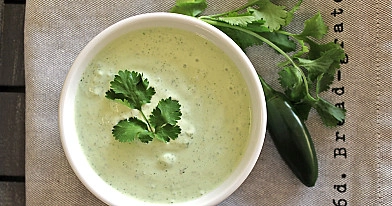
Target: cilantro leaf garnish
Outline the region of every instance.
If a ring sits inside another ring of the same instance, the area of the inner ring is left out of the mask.
[[[178,101],[176,100],[172,100],[170,96],[168,99],[163,99],[159,102],[157,106],[153,111],[151,117],[150,115],[151,124],[154,128],[159,127],[164,125],[167,124],[175,125],[182,115],[180,109],[180,105]]]
[[[300,36],[309,37],[313,37],[317,39],[321,39],[327,32],[328,31],[328,27],[325,25],[321,16],[320,13],[318,13],[309,19],[304,22],[304,28],[300,35]]]
[[[148,87],[149,83],[147,79],[143,79],[142,74],[132,71],[124,70],[126,71],[119,71],[117,76],[116,74],[114,80],[110,82],[112,88],[106,93],[106,97],[113,100],[118,100],[133,109],[141,110],[142,105],[150,103],[152,97],[155,93],[154,88]]]
[[[315,107],[325,125],[332,127],[337,125],[336,120],[340,122],[341,121],[343,121],[345,116],[344,113],[342,113],[341,109],[333,105],[329,102],[322,98],[318,98],[320,99],[316,102],[314,107]]]
[[[148,119],[142,110],[142,106],[151,102],[151,98],[155,94],[155,90],[153,87],[149,87],[149,81],[143,78],[143,74],[133,71],[124,70],[126,71],[119,71],[117,75],[115,75],[114,80],[110,82],[110,88],[106,93],[106,98],[116,101],[125,105],[132,109],[138,110],[143,118],[143,121],[134,116],[120,121],[112,128],[112,133],[116,140],[123,142],[131,142],[138,138],[142,143],[147,143],[151,141],[155,138],[165,142],[176,139],[181,132],[181,129],[177,123],[181,118],[182,114],[180,110],[181,106],[177,100],[173,100],[170,96],[169,98],[160,100],[156,108],[152,112]]]
[[[196,16],[203,12],[207,7],[207,2],[206,4],[205,0],[177,0],[174,7],[170,10],[170,12],[182,14],[190,16]]]
[[[254,22],[257,19],[253,15],[249,13],[243,14],[239,14],[234,12],[234,13],[229,14],[226,16],[218,17],[218,20],[225,22],[231,25],[246,26],[250,23]]]
[[[150,116],[150,120],[151,126],[156,130],[157,138],[167,142],[171,139],[173,140],[177,138],[181,131],[180,126],[176,125],[178,120],[180,119],[182,114],[180,110],[180,103],[176,100],[172,100],[170,96],[168,99],[163,99],[159,102],[157,106],[152,112]]]
[[[287,66],[282,69],[278,74],[279,74],[279,81],[281,85],[285,90],[286,95],[290,97],[290,99],[296,100],[300,100],[306,96],[303,79],[301,74],[298,70],[291,66]]]
[[[268,0],[258,0],[260,1],[255,1],[255,5],[256,5],[260,8],[256,9],[252,8],[247,9],[255,16],[261,19],[265,20],[265,26],[269,28],[271,30],[269,31],[274,31],[279,30],[281,26],[286,24],[287,11],[286,11],[284,6],[279,6],[272,3]]]
[[[120,141],[121,142],[131,142],[135,140],[135,139],[139,139],[143,142],[148,142],[152,140],[153,138],[153,134],[149,131],[146,123],[134,117],[130,117],[132,118],[122,120],[117,123],[113,128],[112,132],[116,140]]]
[[[203,12],[207,5],[205,0],[178,0],[171,12],[186,14],[193,16],[216,27],[225,33],[230,37],[245,51],[246,48],[257,45],[266,44],[285,57],[285,61],[278,64],[281,68],[278,73],[280,83],[285,95],[294,106],[298,114],[302,120],[306,120],[312,107],[317,111],[323,122],[326,126],[335,126],[345,118],[345,110],[341,108],[336,107],[326,100],[320,97],[320,93],[328,90],[334,79],[334,75],[340,67],[340,61],[345,58],[345,54],[342,48],[338,45],[332,42],[325,44],[318,43],[315,41],[322,39],[326,34],[328,30],[319,12],[304,22],[303,30],[296,34],[287,31],[283,29],[292,21],[294,14],[300,7],[302,0],[298,0],[292,9],[288,9],[284,6],[273,3],[269,0],[251,0],[237,8],[223,13],[208,15],[202,15]]]

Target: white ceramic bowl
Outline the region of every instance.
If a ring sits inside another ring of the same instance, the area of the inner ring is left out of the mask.
[[[134,30],[158,26],[171,27],[189,31],[196,33],[212,42],[225,52],[235,63],[246,81],[249,90],[251,94],[251,123],[250,140],[244,156],[238,166],[229,178],[225,181],[216,189],[196,199],[186,202],[175,204],[173,205],[215,205],[222,201],[235,191],[243,182],[247,177],[253,168],[258,158],[262,148],[266,129],[266,109],[263,91],[254,68],[250,61],[240,48],[228,37],[219,30],[214,27],[195,18],[177,14],[165,13],[151,13],[136,16],[123,20],[109,27],[98,35],[84,48],[75,61],[70,70],[65,81],[61,95],[59,110],[59,122],[62,145],[69,162],[74,171],[83,184],[97,197],[104,202],[110,205],[144,205],[145,203],[121,193],[114,189],[101,179],[90,166],[83,152],[78,139],[75,124],[75,96],[82,73],[94,56],[109,43],[122,35]]]

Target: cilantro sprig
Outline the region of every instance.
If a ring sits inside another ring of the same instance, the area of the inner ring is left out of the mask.
[[[110,88],[106,93],[106,98],[113,100],[125,105],[131,109],[135,109],[138,110],[143,118],[142,120],[136,117],[131,117],[127,119],[121,120],[113,127],[112,132],[115,139],[121,142],[131,142],[137,139],[144,143],[148,143],[155,138],[164,142],[168,142],[171,140],[175,140],[181,132],[181,128],[177,124],[180,119],[182,114],[180,110],[181,106],[178,101],[171,98],[161,99],[156,107],[151,113],[148,118],[143,111],[143,105],[150,103],[153,96],[156,93],[154,88],[149,86],[149,81],[143,77],[141,73],[126,70],[124,71],[119,71],[117,75],[115,75],[114,80],[110,82]]]
[[[304,27],[301,33],[296,34],[284,30],[285,26],[289,25],[293,18],[294,14],[301,6],[303,0],[299,0],[293,8],[288,9],[284,6],[275,4],[268,0],[252,0],[236,9],[224,13],[209,15],[201,15],[207,7],[206,0],[177,0],[175,6],[171,8],[170,12],[183,14],[195,17],[220,29],[230,37],[244,50],[249,47],[257,45],[267,44],[285,57],[285,61],[279,64],[278,79],[285,96],[289,99],[294,106],[301,120],[307,120],[311,108],[314,108],[318,113],[323,123],[327,126],[335,126],[345,119],[345,110],[337,107],[320,96],[320,93],[327,91],[334,80],[334,75],[340,67],[340,61],[345,58],[345,54],[342,48],[338,45],[332,42],[324,44],[317,43],[317,41],[323,38],[327,33],[328,29],[319,12],[304,22]]]

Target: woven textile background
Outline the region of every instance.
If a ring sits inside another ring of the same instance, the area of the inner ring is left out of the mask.
[[[392,135],[392,14],[392,4],[390,0],[357,1],[339,0],[305,0],[290,29],[295,31],[302,27],[302,22],[319,11],[330,28],[327,39],[343,46],[347,56],[330,91],[323,95],[336,104],[344,105],[347,110],[347,118],[344,124],[335,128],[325,128],[313,112],[307,124],[313,137],[319,160],[319,178],[315,187],[307,188],[298,181],[280,158],[268,134],[260,157],[253,171],[241,187],[220,205],[310,205],[392,205]],[[61,88],[67,73],[77,55],[92,38],[107,27],[125,18],[146,12],[168,11],[176,0],[96,0],[92,1],[76,0],[32,0],[26,2],[25,41],[26,97],[26,205],[104,205],[79,182],[68,163],[60,142],[58,123],[58,106]],[[248,49],[247,53],[259,73],[276,86],[276,63],[279,57],[267,47],[260,46]],[[209,6],[206,13],[221,12],[242,5],[247,0],[208,0]]]

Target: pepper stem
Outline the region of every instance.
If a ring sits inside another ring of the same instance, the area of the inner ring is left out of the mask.
[[[274,96],[276,95],[276,91],[267,83],[265,81],[259,74],[258,76],[262,85],[263,89],[266,99],[270,99]]]

